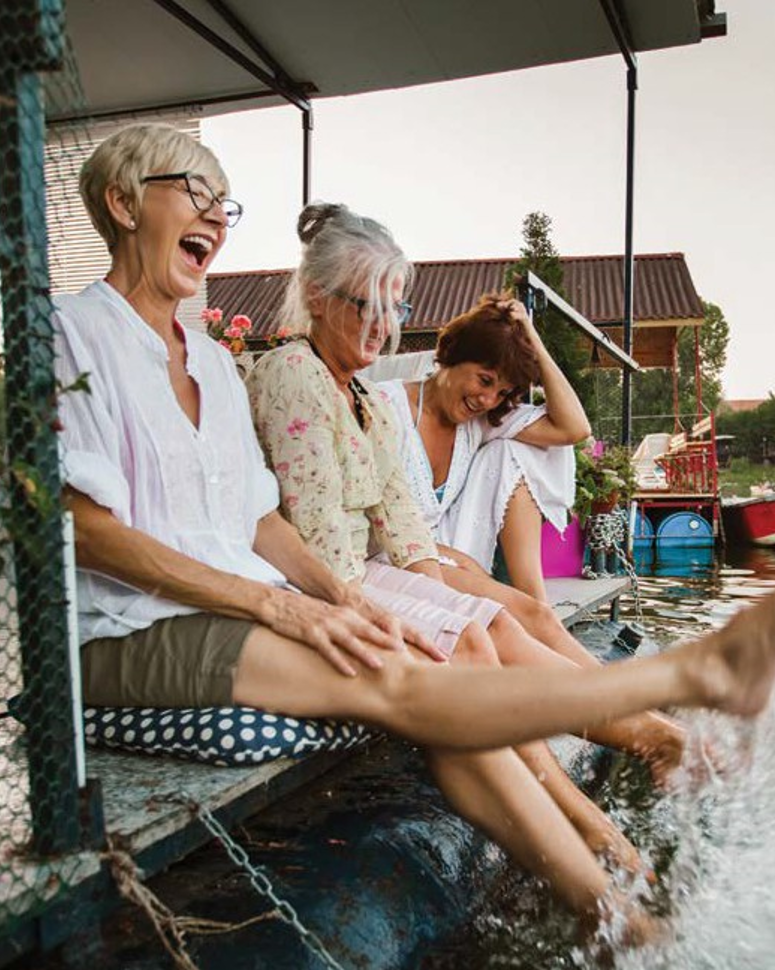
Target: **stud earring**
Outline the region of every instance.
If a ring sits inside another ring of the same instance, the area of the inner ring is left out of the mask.
[[[134,219],[130,219],[129,224],[129,229],[132,231],[136,230],[136,223]]]

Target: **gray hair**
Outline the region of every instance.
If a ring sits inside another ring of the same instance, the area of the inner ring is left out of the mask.
[[[300,214],[297,225],[297,233],[303,245],[302,258],[288,285],[280,312],[280,322],[295,332],[308,332],[313,322],[306,301],[310,286],[316,286],[325,296],[337,290],[350,291],[354,289],[376,305],[385,300],[384,292],[391,293],[396,279],[403,279],[406,291],[411,283],[413,268],[387,228],[372,219],[359,216],[344,205],[316,202],[306,206]],[[390,350],[395,352],[400,338],[400,328],[394,312],[392,300],[387,299],[390,328]],[[364,341],[367,334],[364,326]]]
[[[228,193],[228,180],[214,153],[188,135],[168,125],[156,123],[141,123],[128,126],[106,139],[92,154],[82,166],[79,183],[80,193],[92,223],[112,252],[118,240],[118,231],[107,207],[105,196],[107,188],[115,183],[139,210],[133,214],[138,217],[145,187],[140,180],[147,175],[190,171],[203,176],[215,192]]]

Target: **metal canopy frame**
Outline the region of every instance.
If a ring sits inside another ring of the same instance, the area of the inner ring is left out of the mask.
[[[152,0],[160,7],[266,86],[269,90],[300,110],[302,122],[303,153],[302,196],[303,206],[309,202],[311,191],[311,142],[313,127],[312,107],[309,99],[310,87],[293,79],[290,75],[243,21],[233,11],[224,0],[204,0],[220,19],[238,35],[265,66],[263,67],[251,60],[219,34],[174,0]]]
[[[637,59],[625,20],[621,16],[613,0],[599,0],[626,65],[627,93],[626,170],[624,289],[623,328],[623,351],[630,358],[632,353],[632,344],[634,277],[635,271],[633,241],[634,215],[634,175],[636,95],[638,84]],[[624,446],[630,446],[632,441],[632,390],[631,369],[625,366],[622,377],[622,419],[621,442]]]
[[[618,346],[608,334],[595,326],[585,317],[531,271],[526,276],[528,309],[537,309],[535,296],[540,293],[544,301],[555,308],[570,325],[591,339],[593,345],[608,354],[622,366],[624,374],[628,376],[633,370],[640,370],[640,366],[630,353]]]
[[[623,331],[623,345],[620,349],[608,335],[594,326],[532,273],[528,276],[528,285],[541,294],[574,326],[592,339],[594,345],[602,349],[622,365],[622,444],[629,446],[632,440],[632,372],[640,368],[632,356],[633,343],[634,259],[634,183],[636,96],[638,85],[638,63],[623,6],[616,0],[598,0],[626,66],[627,105],[625,233]],[[311,182],[313,114],[309,96],[309,87],[297,82],[224,0],[205,0],[210,9],[243,40],[265,67],[258,65],[174,0],[154,0],[155,3],[260,81],[270,90],[301,110],[303,147],[302,202],[306,206],[311,196]],[[705,11],[703,36],[719,36],[727,32],[725,15],[716,15],[710,0],[710,8]]]
[[[311,198],[313,113],[310,96],[318,90],[313,83],[297,81],[225,0],[202,0],[224,26],[235,34],[257,58],[259,64],[175,0],[152,0],[155,4],[264,85],[266,90],[237,98],[277,95],[301,111],[302,131],[302,202],[305,206]],[[624,302],[622,318],[623,344],[621,350],[599,330],[593,340],[623,365],[621,443],[630,446],[632,437],[632,371],[639,368],[632,357],[634,281],[635,268],[633,239],[636,94],[638,87],[638,64],[624,0],[597,0],[626,66],[627,101]],[[715,14],[715,0],[696,0],[702,38],[726,35],[726,14]],[[551,300],[564,315],[575,323],[574,315],[583,320],[567,303],[563,309]],[[542,292],[549,290],[541,283]]]

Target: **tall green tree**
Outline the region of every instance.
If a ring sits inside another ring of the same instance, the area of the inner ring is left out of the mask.
[[[549,307],[535,317],[536,327],[548,350],[576,391],[588,413],[594,419],[596,407],[592,377],[587,371],[588,353],[576,332],[553,308]],[[506,273],[506,287],[513,290],[517,282],[530,270],[561,296],[565,297],[563,286],[563,274],[560,255],[551,238],[552,220],[546,213],[536,211],[528,214],[523,221],[522,228],[523,244],[520,251],[520,258]]]
[[[702,400],[704,406],[712,410],[717,407],[723,393],[721,375],[726,362],[729,339],[729,326],[720,307],[711,302],[703,301],[704,319],[699,331],[699,347]],[[681,412],[690,413],[695,407],[696,396],[695,379],[695,343],[694,328],[683,328],[679,334],[678,347],[679,369],[679,393]]]
[[[633,431],[636,441],[648,433],[673,430],[673,370],[665,368],[651,368],[633,374]],[[704,319],[698,330],[699,342],[699,365],[703,407],[713,411],[719,404],[722,394],[721,374],[726,361],[729,338],[729,326],[720,307],[711,302],[703,301]],[[695,327],[680,328],[678,338],[677,371],[678,383],[679,415],[690,419],[697,411],[695,351]],[[598,401],[598,412],[601,424],[606,430],[618,420],[618,403],[610,393],[607,399]]]
[[[744,412],[727,412],[721,409],[718,416],[717,429],[719,433],[734,435],[733,452],[734,456],[745,457],[756,464],[765,460],[772,461],[772,457],[775,452],[775,396],[771,395],[756,409]]]

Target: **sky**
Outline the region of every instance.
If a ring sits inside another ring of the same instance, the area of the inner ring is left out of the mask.
[[[624,61],[618,56],[386,92],[314,101],[312,198],[341,202],[388,225],[411,260],[514,256],[520,251],[522,218],[530,211],[545,211],[553,220],[553,241],[562,255],[620,254],[624,247],[626,95]],[[731,337],[723,388],[727,398],[762,398],[775,391],[775,312],[767,287],[775,272],[775,8],[774,0],[717,0],[716,9],[728,14],[728,36],[692,46],[640,55],[636,142],[635,253],[683,252],[699,295],[721,306],[730,325]],[[232,195],[243,203],[247,211],[213,269],[217,272],[295,266],[300,252],[294,228],[301,202],[301,125],[299,111],[287,106],[228,115],[203,121],[203,141],[216,150],[231,180]]]

